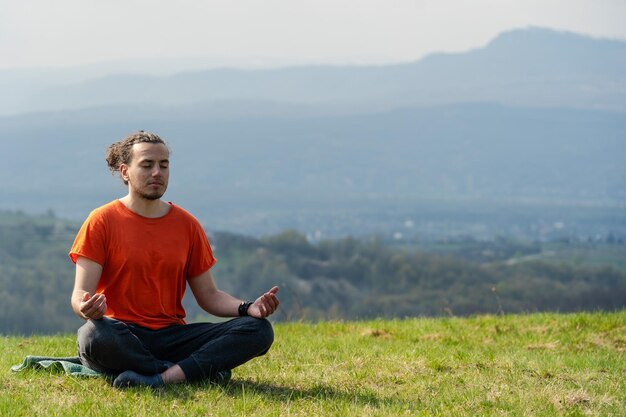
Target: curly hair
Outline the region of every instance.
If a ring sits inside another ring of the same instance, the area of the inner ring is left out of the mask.
[[[157,135],[153,133],[140,130],[140,131],[133,133],[121,140],[112,144],[107,148],[106,157],[106,161],[110,170],[114,174],[118,172],[121,164],[130,164],[133,156],[132,148],[134,144],[141,143],[152,143],[165,145],[169,153],[169,148],[166,142]],[[129,185],[126,180],[122,179],[125,185]]]

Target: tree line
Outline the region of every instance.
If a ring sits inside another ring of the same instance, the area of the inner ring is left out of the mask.
[[[435,253],[422,249],[393,247],[376,238],[366,239],[346,238],[312,243],[297,231],[286,231],[277,235],[258,238],[223,232],[209,234],[218,262],[213,272],[219,287],[241,298],[252,299],[276,284],[280,286],[281,307],[273,320],[365,319],[387,317],[492,314],[546,311],[616,310],[626,308],[626,272],[610,267],[591,268],[531,261],[512,264],[503,261],[513,253],[532,253],[538,250],[536,245],[503,240],[490,244],[490,253],[501,253],[503,258],[484,262],[475,261],[475,248],[467,248],[470,255]],[[0,212],[0,333],[10,334],[74,332],[82,322],[71,311],[69,300],[73,284],[74,268],[67,254],[79,225],[57,219],[53,215],[37,216]],[[184,303],[190,321],[211,319],[194,304],[189,291]]]

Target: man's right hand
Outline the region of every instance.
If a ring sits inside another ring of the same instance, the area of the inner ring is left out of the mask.
[[[104,294],[96,294],[92,297],[89,292],[85,292],[80,303],[79,307],[80,313],[87,319],[92,319],[96,320],[101,319],[104,315],[106,311],[107,307],[106,302],[106,298]]]

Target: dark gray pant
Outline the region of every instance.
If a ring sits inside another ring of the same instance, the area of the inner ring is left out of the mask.
[[[267,320],[248,317],[237,318],[223,323],[198,323],[172,326],[157,330],[153,330],[105,317],[99,320],[88,320],[78,331],[78,354],[84,366],[107,374],[115,375],[127,370],[132,370],[141,374],[150,375],[163,372],[173,363],[177,363],[182,369],[188,381],[215,380],[218,371],[229,370],[267,352],[273,342],[273,328]]]

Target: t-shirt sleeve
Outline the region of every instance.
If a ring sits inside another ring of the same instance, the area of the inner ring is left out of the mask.
[[[205,232],[202,228],[199,223],[196,223],[194,230],[194,234],[190,257],[187,272],[187,278],[193,278],[209,270],[217,261],[213,254],[209,241]]]
[[[70,250],[69,255],[70,259],[76,264],[78,257],[85,257],[103,266],[106,261],[105,241],[106,235],[106,231],[104,219],[95,211],[90,214],[81,227]]]

